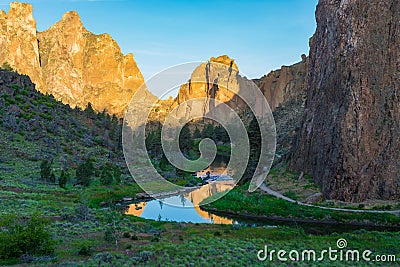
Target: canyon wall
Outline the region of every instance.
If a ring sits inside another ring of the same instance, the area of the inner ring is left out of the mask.
[[[294,144],[290,168],[312,174],[315,181],[320,184],[326,197],[348,201],[362,201],[368,199],[400,199],[400,193],[400,65],[400,2],[393,0],[382,1],[356,0],[320,0],[316,11],[317,29],[310,42],[310,51],[307,82],[307,100],[301,129]]]

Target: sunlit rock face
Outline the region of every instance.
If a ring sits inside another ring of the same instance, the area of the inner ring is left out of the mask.
[[[64,103],[83,108],[90,102],[95,110],[100,111],[106,110],[108,113],[122,116],[132,96],[144,82],[143,76],[137,66],[132,54],[123,55],[117,43],[107,34],[96,35],[86,30],[76,12],[69,12],[64,15],[61,20],[43,32],[36,32],[36,23],[32,15],[32,6],[28,4],[12,3],[8,15],[0,12],[0,43],[4,48],[0,53],[0,64],[7,62],[19,72],[29,75],[41,92],[52,94]]]
[[[303,122],[293,152],[292,169],[311,173],[316,182],[320,184],[326,197],[348,201],[362,201],[366,199],[400,199],[400,99],[399,95],[400,85],[399,73],[400,69],[400,2],[392,0],[382,1],[361,0],[352,1],[320,0],[316,12],[317,28],[310,45],[309,69],[307,87],[307,100]]]
[[[199,65],[193,72],[189,81],[181,86],[172,106],[179,106],[176,113],[178,117],[190,117],[190,112],[196,110],[196,113],[200,108],[203,114],[212,114],[218,104],[217,101],[222,102],[237,110],[244,106],[243,104],[237,96],[240,88],[238,73],[238,68],[233,59],[232,59],[225,55],[215,58],[213,57],[208,61]],[[202,98],[205,100],[201,103],[197,102],[195,106],[190,106],[194,103],[186,103],[188,100]]]
[[[263,93],[267,100],[270,106],[271,110],[275,110],[279,106],[286,101],[291,100],[299,102],[305,97],[307,76],[308,58],[304,55],[302,55],[302,60],[295,64],[288,66],[282,66],[280,69],[272,71],[266,75],[259,79],[253,80],[257,85]]]
[[[284,66],[280,69],[273,71],[259,79],[256,79],[252,81],[241,75],[237,66],[234,60],[224,54],[223,56],[213,57],[205,63],[199,65],[193,72],[189,81],[181,86],[178,95],[172,103],[170,102],[171,109],[179,106],[177,113],[177,117],[188,117],[193,110],[202,109],[204,114],[211,114],[218,104],[217,101],[225,103],[233,109],[239,114],[247,114],[246,105],[237,94],[239,92],[244,92],[255,83],[259,88],[265,97],[272,111],[287,100],[301,100],[305,97],[305,93],[307,74],[308,59],[304,54],[301,61],[291,66]],[[196,98],[205,98],[205,102],[201,103],[201,107],[194,107],[184,102]],[[256,111],[262,108],[257,104],[262,101],[255,99],[252,102]]]
[[[30,76],[32,80],[39,88],[43,86],[42,73],[39,58],[39,48],[37,39],[36,22],[33,17],[32,12],[33,10],[31,5],[15,2],[10,4],[10,8],[7,15],[4,11],[0,11],[0,65],[7,62],[19,72]]]

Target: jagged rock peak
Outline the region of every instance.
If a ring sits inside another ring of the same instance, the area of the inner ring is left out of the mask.
[[[75,11],[68,11],[70,12],[65,12],[63,16],[62,15],[62,20],[65,21],[79,21],[80,23],[80,18],[79,14]]]
[[[64,13],[61,20],[52,26],[53,27],[56,25],[61,24],[72,27],[76,26],[81,27],[83,27],[83,24],[79,15],[76,11],[71,11]]]
[[[11,17],[17,15],[20,17],[25,17],[32,16],[33,18],[33,9],[32,5],[28,3],[12,2],[10,3],[9,16]]]
[[[95,110],[100,111],[105,110],[111,114],[122,116],[130,100],[139,87],[144,84],[144,79],[134,59],[132,54],[123,55],[119,46],[108,34],[96,35],[85,29],[77,12],[73,11],[65,13],[62,19],[43,32],[37,32],[35,19],[32,14],[32,5],[15,2],[10,4],[10,10],[8,15],[4,12],[0,13],[0,58],[0,65],[7,62],[20,73],[28,75],[35,84],[37,89],[43,93],[52,94],[59,100],[74,107],[85,108],[90,102]]]
[[[222,55],[215,58],[216,57],[211,57],[210,60],[212,62],[220,63],[225,65],[230,66],[234,69],[238,71],[238,67],[235,62],[235,60],[230,58],[230,57],[226,55]]]

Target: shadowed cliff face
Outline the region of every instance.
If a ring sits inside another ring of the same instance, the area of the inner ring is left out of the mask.
[[[0,44],[2,48],[0,52],[0,64],[7,62],[19,72],[29,76],[41,92],[52,94],[64,103],[83,108],[90,102],[97,111],[107,110],[109,113],[121,116],[134,93],[144,83],[144,79],[133,58],[133,54],[123,55],[117,43],[107,34],[96,35],[86,30],[80,20],[79,15],[75,12],[67,12],[62,19],[47,30],[41,33],[36,31],[36,23],[32,15],[32,6],[28,4],[16,3],[11,3],[9,13],[0,12]]]
[[[305,55],[302,55],[302,61],[297,63],[290,66],[282,66],[281,69],[276,70],[272,71],[266,75],[259,79],[253,80],[257,85],[263,93],[267,100],[270,106],[271,110],[275,110],[279,106],[286,101],[290,100],[297,101],[301,100],[305,95],[308,59]]]
[[[400,199],[400,97],[399,89],[400,81],[400,2],[392,0],[382,1],[356,0],[348,1],[320,0],[316,11],[317,29],[311,41],[307,87],[308,96],[304,118],[293,152],[291,167],[299,171],[304,171],[312,174],[316,182],[320,184],[325,195],[329,198],[351,201],[361,201],[367,199]]]

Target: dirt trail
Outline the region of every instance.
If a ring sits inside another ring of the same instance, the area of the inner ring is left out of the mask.
[[[365,213],[390,213],[395,215],[400,216],[400,210],[390,210],[386,211],[380,210],[369,210],[353,209],[335,208],[320,206],[305,203],[297,201],[293,199],[287,197],[271,189],[263,183],[259,188],[261,190],[269,194],[281,199],[294,203],[305,206],[312,207],[329,210],[342,211],[350,212]]]

